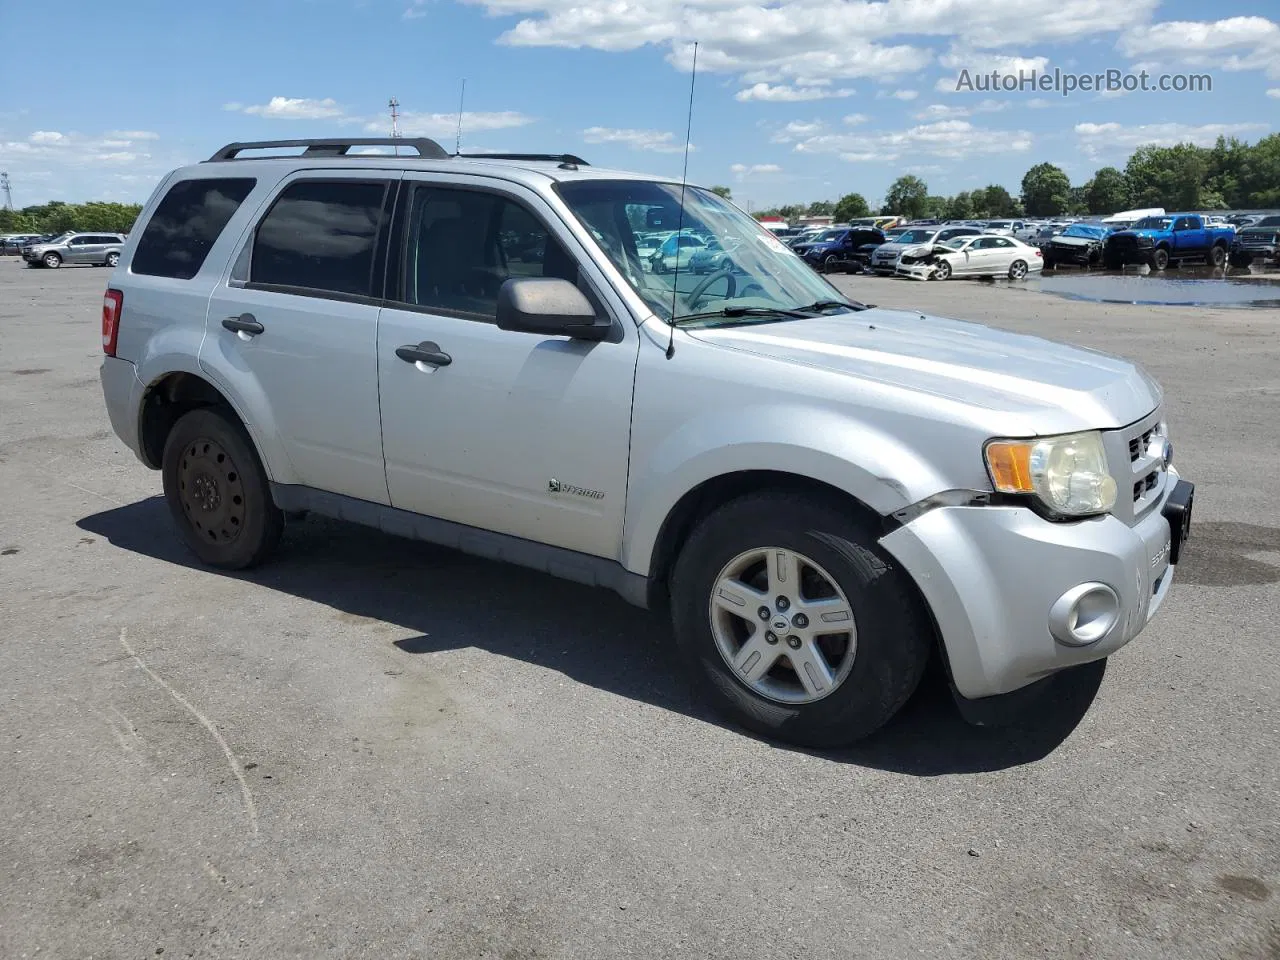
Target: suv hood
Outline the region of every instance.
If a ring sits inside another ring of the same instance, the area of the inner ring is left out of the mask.
[[[921,393],[998,415],[981,417],[995,435],[1027,436],[1091,429],[1113,429],[1130,424],[1151,412],[1162,400],[1159,386],[1134,363],[1098,352],[989,328],[980,324],[885,309],[872,310],[751,326],[692,329],[690,335],[704,342],[777,360],[820,368],[871,383]]]
[[[1280,235],[1280,225],[1274,226],[1260,227],[1256,226],[1243,228],[1237,231],[1237,235],[1260,236],[1268,237]]]

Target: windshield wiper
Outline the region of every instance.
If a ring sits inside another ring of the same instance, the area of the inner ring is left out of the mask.
[[[794,319],[808,319],[810,314],[797,309],[737,306],[729,306],[717,310],[707,311],[684,315],[676,318],[672,321],[673,325],[680,325],[689,322],[717,319],[732,319],[745,317],[756,318],[771,318],[786,317]]]
[[[847,301],[831,299],[817,301],[812,304],[795,308],[798,311],[816,312],[828,309],[841,308],[856,311],[868,309],[867,305],[854,301]]]

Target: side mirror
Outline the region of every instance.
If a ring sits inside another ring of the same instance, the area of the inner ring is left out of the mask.
[[[498,292],[496,322],[499,329],[598,341],[608,337],[612,323],[606,318],[597,318],[594,307],[582,292],[573,284],[561,278],[522,278],[505,280]]]

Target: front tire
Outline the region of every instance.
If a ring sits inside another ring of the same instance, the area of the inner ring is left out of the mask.
[[[1162,248],[1154,251],[1150,257],[1149,264],[1152,269],[1159,271],[1163,271],[1168,267],[1170,259],[1169,252]]]
[[[56,253],[50,252],[42,257],[42,262],[45,267],[51,269],[58,269],[62,264],[62,259],[60,255]]]
[[[1206,264],[1211,267],[1216,268],[1220,268],[1224,266],[1227,258],[1227,252],[1224,246],[1219,244],[1212,247],[1206,256]]]
[[[1250,267],[1254,259],[1252,253],[1242,252],[1233,252],[1230,256],[1229,260],[1231,267],[1244,268]]]
[[[670,582],[675,639],[703,694],[717,710],[752,731],[794,744],[826,748],[846,745],[874,733],[899,710],[916,688],[929,657],[930,633],[906,577],[844,508],[806,495],[779,492],[749,495],[720,508],[700,524],[681,551]]]
[[[162,459],[162,476],[165,495],[174,521],[185,543],[205,565],[226,569],[241,569],[261,563],[277,544],[283,528],[283,515],[272,500],[266,473],[248,435],[234,415],[216,408],[202,408],[185,413],[173,426],[166,441]]]
[[[951,264],[944,260],[938,263],[931,275],[932,279],[943,281],[950,279],[952,272]]]
[[[832,255],[829,255],[823,259],[822,270],[824,274],[833,272],[835,270],[838,260],[836,256]]]

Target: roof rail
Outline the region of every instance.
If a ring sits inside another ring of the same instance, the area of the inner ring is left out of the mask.
[[[454,155],[461,159],[494,160],[513,160],[536,161],[557,162],[563,165],[582,166],[589,166],[589,163],[581,158],[571,154],[512,153],[469,153]]]
[[[391,146],[415,149],[420,157],[427,159],[446,159],[450,156],[436,141],[426,138],[383,138],[342,138],[239,142],[228,144],[216,152],[206,163],[238,159],[239,154],[245,150],[299,147],[305,147],[302,157],[324,157],[347,156],[350,149],[356,146]]]

